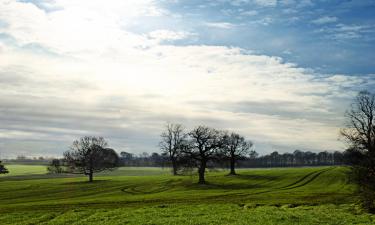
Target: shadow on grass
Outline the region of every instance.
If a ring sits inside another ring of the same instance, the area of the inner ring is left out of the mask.
[[[277,180],[281,178],[281,176],[262,175],[258,175],[242,174],[238,174],[236,175],[232,175],[228,176],[231,177],[239,179],[250,180],[254,180],[258,181],[261,180],[268,181],[272,181]]]
[[[75,181],[67,182],[62,183],[62,185],[81,185],[85,184],[90,185],[101,184],[106,183],[110,181],[111,181],[111,179],[108,179],[104,180],[94,180],[91,182],[90,182],[87,180],[79,180]]]
[[[22,175],[8,176],[0,178],[0,182],[7,181],[17,181],[21,180],[23,181],[28,180],[41,179],[45,179],[64,178],[71,178],[80,177],[84,177],[83,175],[71,174],[35,174],[31,175]]]
[[[232,182],[228,183],[219,183],[210,181],[206,181],[206,183],[204,184],[200,184],[193,181],[194,182],[185,182],[182,184],[184,188],[188,189],[197,190],[215,190],[213,189],[222,190],[234,190],[249,189],[260,188],[264,188],[265,186],[259,184],[239,183]]]

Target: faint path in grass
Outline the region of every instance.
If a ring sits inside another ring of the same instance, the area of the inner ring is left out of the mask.
[[[289,190],[305,186],[309,184],[319,177],[319,176],[328,171],[335,169],[335,167],[331,167],[329,168],[328,168],[312,172],[307,174],[301,178],[294,182],[285,186],[272,188],[272,186],[269,190],[259,191],[261,192],[245,193],[233,193],[224,195],[222,195],[227,197],[230,196],[238,196],[236,197],[243,196],[256,195],[280,191]]]
[[[182,180],[183,179],[171,179],[173,180],[169,180],[154,184],[153,187],[148,184],[148,183],[141,185],[132,185],[121,188],[121,191],[128,194],[153,194],[167,191],[181,184]],[[147,187],[147,190],[143,190],[146,189]]]
[[[333,167],[332,167],[318,171],[315,171],[308,174],[303,177],[295,182],[286,186],[279,188],[280,189],[289,190],[287,189],[292,189],[304,186],[310,183],[320,176],[321,174],[331,170],[335,168]]]

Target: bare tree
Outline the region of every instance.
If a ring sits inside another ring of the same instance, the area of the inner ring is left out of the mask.
[[[375,213],[375,94],[365,91],[359,93],[351,106],[350,110],[348,110],[346,114],[347,122],[346,128],[342,129],[341,133],[349,145],[349,148],[346,153],[352,161],[354,175],[359,184],[360,191],[362,195],[364,206],[371,211]]]
[[[5,174],[9,173],[9,172],[6,167],[2,164],[2,161],[0,161],[0,174]]]
[[[178,161],[179,157],[181,154],[182,147],[186,141],[187,135],[184,130],[184,127],[180,124],[169,124],[169,122],[166,126],[166,130],[161,134],[162,141],[159,143],[160,149],[161,147],[162,152],[168,156],[171,162],[173,175],[177,175],[178,169]]]
[[[119,158],[117,154],[113,149],[107,148],[107,142],[101,137],[86,136],[78,140],[74,141],[71,147],[71,150],[64,153],[64,160],[67,165],[67,171],[71,173],[76,173],[83,174],[89,176],[89,181],[92,182],[93,180],[93,173],[105,170],[112,169],[118,166]]]
[[[227,133],[226,133],[223,138],[223,146],[222,150],[225,157],[229,159],[230,163],[230,175],[236,175],[235,168],[236,161],[242,157],[246,157],[245,156],[250,154],[251,146],[252,148],[253,144],[251,141],[246,141],[244,137],[239,135],[239,134],[233,132],[229,134]]]
[[[341,133],[347,140],[351,147],[354,147],[359,150],[367,152],[372,155],[375,155],[375,95],[365,91],[359,93],[354,102],[351,106],[351,109],[347,111],[346,115],[347,119],[347,128],[342,129]]]
[[[204,126],[199,126],[194,129],[188,134],[190,138],[189,141],[189,145],[182,151],[191,157],[195,161],[198,168],[199,180],[198,184],[205,184],[205,172],[207,167],[207,163],[212,160],[216,157],[219,150],[223,143],[222,133],[215,129]]]

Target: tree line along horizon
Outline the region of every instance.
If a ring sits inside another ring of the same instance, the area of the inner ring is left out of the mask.
[[[370,211],[375,212],[375,94],[365,91],[361,91],[354,100],[346,114],[346,127],[341,130],[341,136],[345,138],[348,148],[342,153],[337,151],[333,153],[325,152],[315,153],[296,150],[293,154],[289,153],[280,154],[276,151],[268,155],[259,157],[253,148],[253,143],[238,133],[219,130],[202,125],[198,126],[187,132],[183,125],[168,123],[161,135],[159,146],[162,151],[161,159],[167,160],[172,169],[173,176],[186,171],[197,171],[199,179],[198,184],[206,184],[205,175],[207,168],[229,165],[230,175],[236,175],[235,167],[243,165],[274,166],[286,166],[347,164],[351,166],[351,175],[358,184],[358,190],[362,197],[363,206]],[[93,174],[100,171],[114,169],[126,161],[131,162],[132,158],[130,153],[123,152],[121,157],[112,149],[108,147],[108,143],[103,137],[85,136],[73,142],[71,149],[65,152],[63,159],[54,159],[48,168],[51,173],[75,173],[87,175],[91,183],[93,179]],[[0,173],[9,172],[0,161]]]
[[[251,141],[247,141],[243,136],[233,132],[221,131],[205,126],[199,126],[194,129],[194,132],[199,132],[201,136],[198,140],[188,138],[189,134],[182,124],[167,123],[164,131],[161,135],[162,140],[159,144],[162,154],[154,152],[151,155],[146,152],[137,155],[123,151],[118,155],[114,150],[108,147],[108,143],[103,137],[87,136],[81,138],[73,142],[69,151],[64,152],[64,157],[61,159],[54,158],[50,159],[41,157],[32,159],[23,156],[19,156],[13,160],[7,160],[8,163],[28,163],[39,162],[44,163],[49,160],[48,172],[53,173],[68,173],[83,174],[89,176],[89,181],[93,181],[93,174],[105,170],[110,170],[120,166],[139,166],[172,167],[172,175],[191,173],[194,168],[200,169],[201,164],[197,164],[197,157],[205,157],[205,169],[222,168],[230,168],[230,175],[236,175],[235,168],[274,167],[311,166],[336,165],[341,165],[345,164],[345,157],[344,153],[338,151],[332,152],[324,151],[317,153],[306,151],[296,150],[292,153],[287,153],[279,154],[277,151],[261,156],[253,149],[253,145]],[[201,150],[205,148],[203,153],[190,151],[195,141],[204,144],[200,139],[205,139],[212,142],[209,148],[201,146]],[[0,163],[0,172],[8,173],[9,171]],[[199,183],[205,183],[204,177]],[[217,141],[215,146],[213,141]]]

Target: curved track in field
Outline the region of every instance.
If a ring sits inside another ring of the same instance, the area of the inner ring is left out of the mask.
[[[334,167],[329,167],[331,168],[327,168],[311,172],[307,174],[295,181],[285,186],[277,187],[271,187],[267,190],[259,191],[260,192],[246,193],[236,193],[224,195],[225,196],[238,196],[236,197],[254,195],[270,193],[290,190],[298,188],[303,187],[309,184],[315,180],[322,175],[322,174],[334,169]]]
[[[316,179],[322,174],[333,169],[334,168],[327,168],[329,169],[324,169],[319,171],[315,171],[308,174],[303,177],[295,182],[292,183],[286,186],[284,186],[278,189],[287,190],[302,187],[312,182]]]

